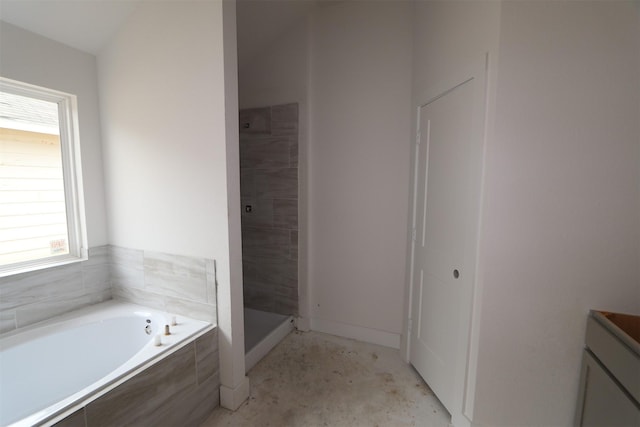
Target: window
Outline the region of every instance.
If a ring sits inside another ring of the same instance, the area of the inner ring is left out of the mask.
[[[78,140],[76,96],[7,79],[0,77],[0,276],[78,261],[86,258],[86,237],[82,196],[79,139]]]

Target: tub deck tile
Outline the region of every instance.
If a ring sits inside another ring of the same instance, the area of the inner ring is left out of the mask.
[[[217,339],[217,329],[215,329],[198,338],[195,343],[196,349],[196,364],[197,380],[198,384],[201,384],[212,376],[217,372],[218,366]]]
[[[174,397],[186,393],[196,385],[195,364],[195,345],[191,343],[135,376],[86,406],[87,418],[87,425],[91,427],[112,426],[158,426],[171,425],[170,420],[178,409],[174,405],[170,404]],[[186,418],[186,413],[181,416]]]
[[[15,310],[8,310],[6,311],[0,311],[0,334],[11,331],[16,329],[16,315]]]
[[[193,388],[183,401],[177,399],[174,403],[177,407],[184,406],[185,401],[189,402],[193,409],[188,416],[181,419],[177,419],[174,423],[169,425],[196,427],[200,427],[203,423],[219,404],[220,397],[219,394],[220,382],[218,376],[212,376],[203,383],[200,384],[197,388]],[[174,410],[172,413],[179,414],[180,410]]]
[[[85,412],[84,408],[82,408],[53,425],[52,427],[86,427],[86,421]]]

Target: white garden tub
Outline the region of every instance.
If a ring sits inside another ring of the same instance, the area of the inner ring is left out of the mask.
[[[156,335],[164,333],[165,325],[171,323],[172,315],[135,305],[116,301],[110,301],[60,316],[44,323],[2,336],[0,340],[0,426],[31,426],[57,419],[77,406],[86,404],[160,359],[213,328],[209,323],[176,315],[177,325],[170,327],[172,335],[160,337],[162,345],[155,346]]]

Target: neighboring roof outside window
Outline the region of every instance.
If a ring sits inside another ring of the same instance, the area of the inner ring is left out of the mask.
[[[12,129],[56,135],[60,135],[58,116],[58,105],[53,102],[42,100],[32,98],[10,93],[0,92],[0,128]]]

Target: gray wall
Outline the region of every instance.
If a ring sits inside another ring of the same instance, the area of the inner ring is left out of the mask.
[[[241,179],[244,301],[245,307],[284,314],[298,315],[298,104],[289,104],[262,108],[240,110],[240,157]]]

